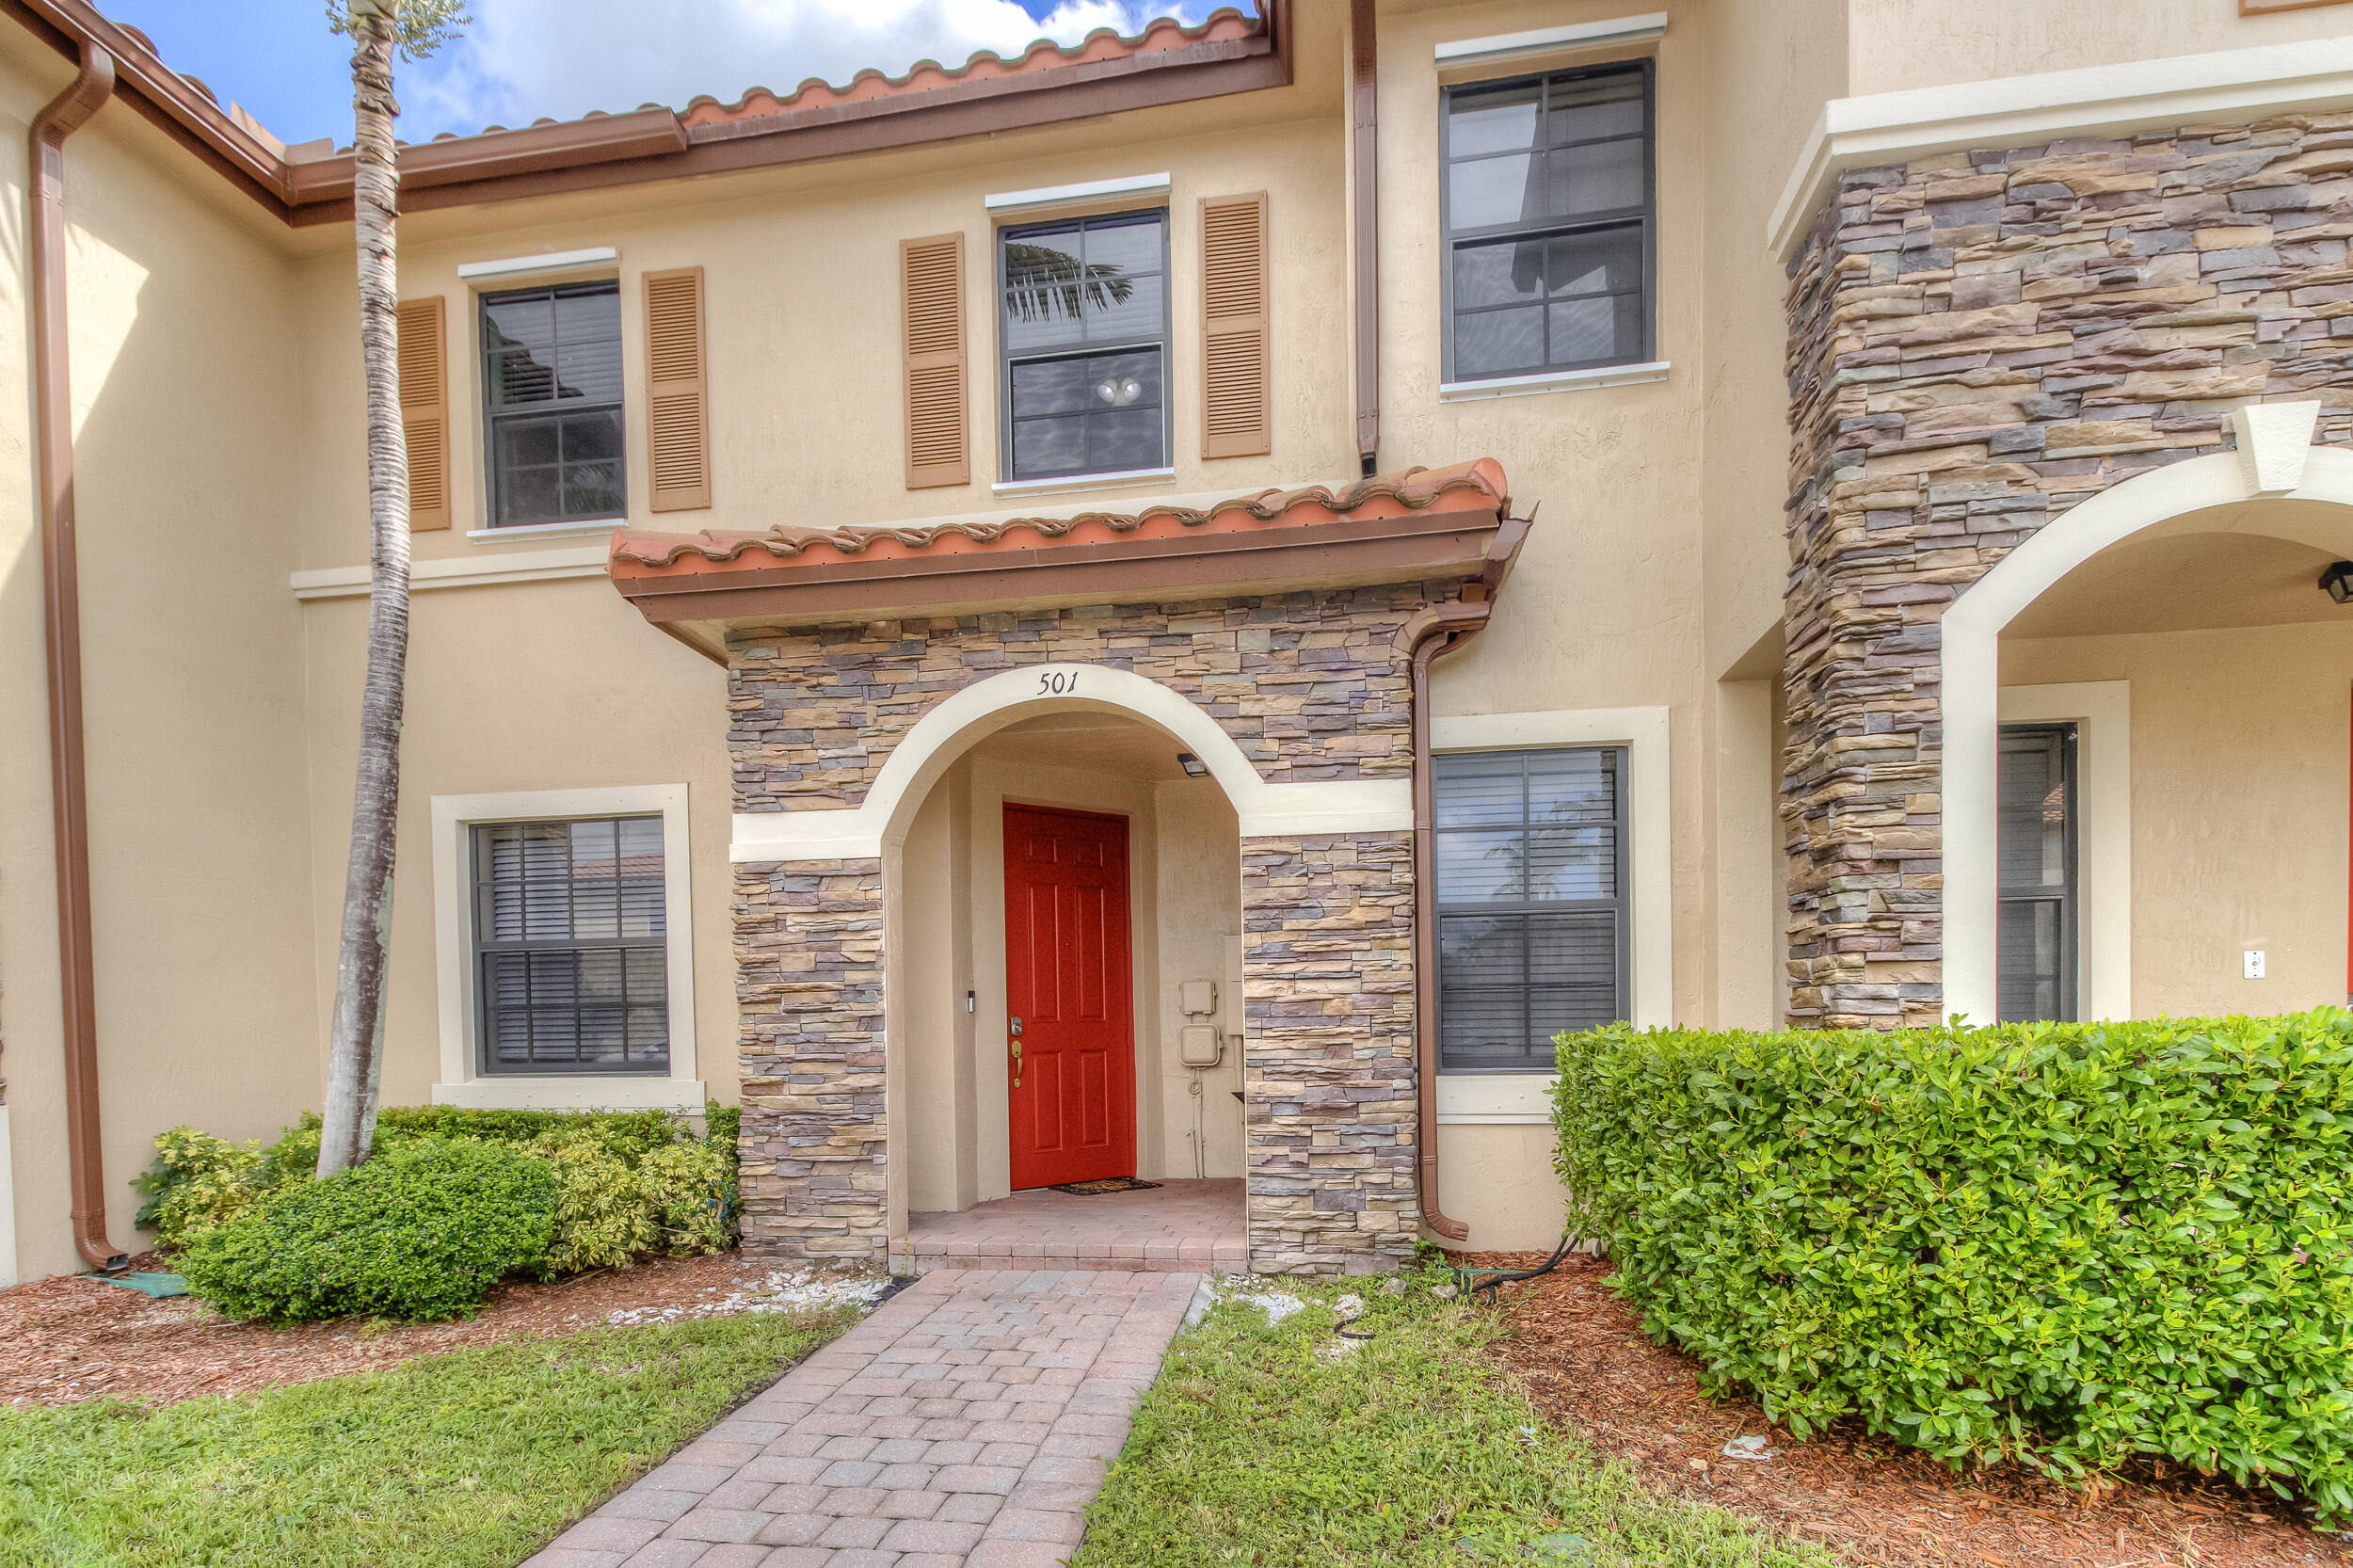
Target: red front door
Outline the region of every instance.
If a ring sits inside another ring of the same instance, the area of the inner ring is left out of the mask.
[[[1134,1079],[1127,821],[1120,818],[1008,805],[1004,820],[1011,1157],[1011,1186],[1016,1190],[1135,1174]]]

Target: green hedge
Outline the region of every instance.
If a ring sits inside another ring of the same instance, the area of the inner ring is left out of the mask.
[[[2105,1472],[2141,1453],[2310,1497],[2328,1520],[2353,1516],[2353,1014],[2329,1009],[2290,1017],[1851,1032],[1603,1030],[1559,1040],[1557,1168],[1572,1194],[1568,1230],[1608,1244],[1619,1290],[1642,1310],[1646,1331],[1698,1356],[1712,1392],[1747,1392],[1801,1435],[1845,1416],[1956,1462],[2009,1456],[2066,1477]]]
[[[468,1311],[506,1273],[545,1265],[553,1224],[558,1182],[549,1160],[491,1143],[415,1138],[376,1153],[362,1166],[285,1188],[194,1238],[178,1259],[191,1290],[233,1317],[279,1321],[312,1320],[360,1313],[415,1320],[453,1319]]]
[[[379,1115],[370,1170],[393,1154],[456,1144],[508,1158],[528,1157],[549,1176],[544,1214],[549,1235],[520,1268],[551,1274],[628,1264],[639,1257],[714,1253],[733,1243],[739,1211],[736,1141],[740,1112],[713,1104],[707,1108],[705,1132],[669,1112],[579,1112],[474,1110],[452,1107],[386,1107]],[[177,1128],[156,1139],[156,1163],[136,1184],[149,1197],[136,1221],[180,1256],[194,1290],[236,1315],[297,1316],[291,1308],[252,1306],[252,1302],[279,1302],[282,1290],[258,1275],[248,1282],[237,1269],[259,1269],[268,1254],[254,1227],[311,1224],[297,1195],[314,1188],[320,1120],[307,1113],[272,1143],[233,1144],[190,1128]],[[215,1232],[240,1225],[237,1244],[226,1253],[206,1244]],[[496,1274],[477,1286],[455,1285],[477,1301]]]

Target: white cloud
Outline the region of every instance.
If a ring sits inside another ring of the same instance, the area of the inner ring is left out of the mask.
[[[649,102],[680,107],[700,93],[732,103],[747,87],[761,86],[784,96],[811,76],[840,84],[867,66],[896,75],[925,57],[954,67],[982,48],[1011,55],[1041,36],[1071,44],[1101,25],[1131,34],[1155,16],[1175,14],[1195,19],[1211,8],[1201,0],[1064,0],[1041,22],[1011,0],[472,0],[473,24],[438,57],[400,68],[404,137],[416,141],[443,131],[472,132],[492,123],[520,125],[541,117],[570,119],[593,109],[623,111]]]

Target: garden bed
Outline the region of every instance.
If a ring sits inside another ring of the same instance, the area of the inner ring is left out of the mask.
[[[1599,1456],[1631,1465],[1656,1489],[1733,1509],[1784,1531],[1822,1543],[1853,1561],[1898,1565],[1992,1564],[2001,1568],[2296,1568],[2353,1561],[2345,1543],[2305,1528],[2297,1506],[2185,1472],[2138,1471],[2094,1498],[2010,1464],[1958,1475],[1931,1457],[1866,1435],[1851,1421],[1802,1444],[1771,1428],[1753,1404],[1712,1401],[1699,1390],[1695,1360],[1644,1337],[1636,1312],[1607,1288],[1608,1263],[1575,1256],[1550,1276],[1502,1288],[1503,1308],[1515,1332],[1496,1348],[1548,1417],[1593,1444]],[[1722,1447],[1737,1436],[1769,1434],[1779,1456],[1762,1463],[1725,1458]],[[1481,1267],[1528,1267],[1542,1257],[1497,1254],[1470,1259]]]
[[[510,1283],[496,1288],[473,1318],[443,1323],[393,1324],[349,1319],[281,1327],[235,1322],[185,1297],[160,1300],[85,1276],[58,1276],[0,1291],[0,1406],[70,1403],[107,1397],[161,1404],[206,1395],[233,1394],[391,1367],[415,1358],[535,1336],[566,1335],[612,1323],[632,1324],[731,1315],[751,1306],[840,1297],[857,1283],[728,1254],[664,1259],[561,1278],[546,1284]],[[170,1266],[148,1256],[133,1266],[162,1270]]]

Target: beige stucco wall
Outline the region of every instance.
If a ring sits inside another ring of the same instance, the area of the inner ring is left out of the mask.
[[[1849,0],[1851,93],[1873,93],[2353,34],[2353,8],[2329,4],[2243,18],[2234,0]]]
[[[115,1243],[134,1247],[132,1178],[148,1165],[155,1132],[186,1121],[238,1139],[270,1132],[316,1098],[312,931],[305,899],[309,803],[302,782],[304,685],[298,616],[281,584],[293,559],[287,473],[300,388],[295,329],[281,307],[293,275],[257,211],[215,180],[186,178],[184,163],[133,112],[114,104],[69,143],[67,186],[98,1021],[108,1210]],[[69,1227],[40,542],[33,499],[24,327],[0,338],[0,1031],[5,1031],[19,1270],[27,1276],[79,1268]],[[72,72],[13,24],[0,27],[0,313],[25,323],[24,149],[28,120]]]
[[[2003,642],[2001,678],[2005,687],[2073,681],[2131,682],[2132,1012],[2138,1016],[2282,1012],[2347,1000],[2348,693],[2353,693],[2353,625],[2322,624]],[[2266,975],[2258,982],[2242,978],[2242,952],[2250,947],[2266,952]]]
[[[1448,1125],[1442,1130],[1439,1191],[1444,1212],[1470,1227],[1466,1247],[1472,1250],[1551,1250],[1561,1235],[1566,1194],[1552,1168],[1553,1136],[1549,1123]]]

